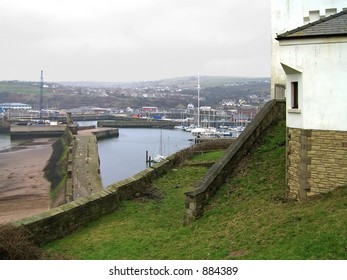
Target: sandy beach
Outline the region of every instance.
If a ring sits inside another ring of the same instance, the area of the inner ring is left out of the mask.
[[[23,146],[19,147],[12,151],[0,152],[0,223],[4,223],[16,220],[36,214],[45,211],[49,209],[50,201],[49,195],[50,183],[45,179],[43,170],[52,153],[52,143],[57,139],[36,139]]]

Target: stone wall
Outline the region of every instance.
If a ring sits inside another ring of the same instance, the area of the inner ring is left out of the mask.
[[[287,128],[287,178],[288,194],[290,198],[299,199],[304,199],[310,196],[330,191],[347,183],[347,132],[339,131],[315,130],[308,130],[292,128]]]
[[[46,212],[14,222],[13,224],[18,227],[24,227],[30,234],[33,241],[38,244],[43,244],[63,237],[75,230],[82,227],[106,214],[116,211],[123,200],[131,199],[138,193],[145,192],[151,185],[153,180],[163,175],[176,166],[181,164],[188,158],[192,156],[198,151],[210,149],[213,147],[218,148],[225,148],[231,144],[227,141],[215,141],[217,142],[195,145],[174,154],[167,159],[155,164],[148,168],[127,179],[111,185],[105,190],[88,195],[84,197],[60,206],[53,208]],[[75,145],[70,145],[70,155],[75,154],[74,147]]]
[[[30,125],[32,126],[26,126],[20,125],[22,126],[11,125],[10,130],[11,138],[29,138],[50,137],[60,137],[64,134],[66,130],[66,126],[62,125],[54,126],[47,125],[39,126]]]
[[[185,194],[186,200],[186,210],[185,223],[187,224],[203,215],[205,205],[208,203],[209,199],[218,189],[223,183],[224,185],[226,179],[239,162],[249,151],[262,133],[273,123],[285,118],[285,101],[272,100],[266,104],[242,133],[227,150],[222,158],[215,163],[208,171],[204,177],[193,190]]]
[[[66,130],[63,136],[58,139],[52,146],[53,150],[50,158],[45,168],[44,169],[45,173],[45,177],[51,182],[50,192],[51,200],[50,207],[54,207],[66,203],[66,198],[65,200],[66,193],[66,189],[68,177],[68,173],[69,157],[69,150],[66,148],[73,144],[73,136],[69,130]]]

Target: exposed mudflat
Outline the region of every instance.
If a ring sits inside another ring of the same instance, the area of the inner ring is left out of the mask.
[[[43,170],[52,153],[52,143],[57,139],[36,139],[7,150],[0,151],[0,223],[9,222],[43,212],[49,209],[50,203],[49,191],[50,189],[50,183],[45,179]]]

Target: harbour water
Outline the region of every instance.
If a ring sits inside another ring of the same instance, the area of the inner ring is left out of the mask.
[[[1,151],[11,148],[11,141],[10,136],[11,135],[7,134],[0,133],[0,151]]]
[[[23,144],[28,141],[24,139],[16,139],[14,140],[10,138],[10,134],[6,133],[0,133],[0,152],[8,152],[17,150],[21,147],[18,146],[21,144]]]
[[[143,129],[123,128],[119,130],[119,138],[111,138],[98,141],[98,147],[100,162],[101,175],[104,188],[113,183],[127,178],[134,175],[147,167],[146,158],[146,150],[151,157],[159,152],[160,138],[162,138],[162,147],[163,155],[166,156],[170,155],[180,150],[190,146],[193,143],[188,139],[192,139],[192,134],[183,131],[168,129]]]

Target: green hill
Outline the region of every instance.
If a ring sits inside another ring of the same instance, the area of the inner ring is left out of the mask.
[[[118,85],[131,88],[136,87],[158,87],[165,88],[163,87],[186,89],[196,89],[198,81],[198,76],[186,76],[184,77],[179,77],[159,80],[153,81],[142,81],[127,83],[118,83]],[[200,85],[204,88],[220,86],[228,86],[237,84],[248,83],[269,83],[270,79],[267,77],[243,77],[221,76],[200,76]]]
[[[38,82],[32,82],[12,81],[0,81],[0,94],[14,94],[12,93],[21,94],[34,94],[39,95],[40,91],[40,83]]]
[[[45,250],[59,253],[74,259],[346,259],[347,188],[341,188],[335,191],[303,202],[289,201],[285,200],[285,125],[282,123],[269,129],[249,154],[239,165],[209,204],[202,218],[188,226],[183,226],[184,206],[184,192],[190,189],[208,170],[204,167],[186,165],[172,171],[153,183],[152,191],[145,195],[123,203],[120,209],[62,239],[46,245]]]

